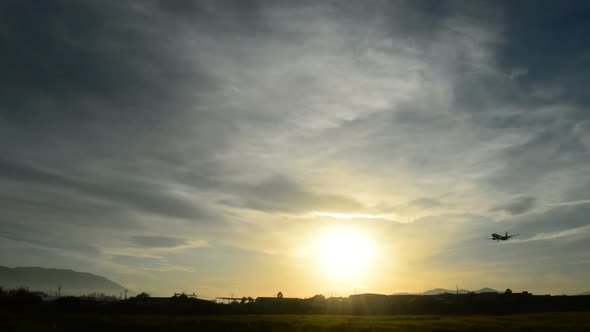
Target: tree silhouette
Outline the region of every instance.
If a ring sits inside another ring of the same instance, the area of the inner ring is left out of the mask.
[[[143,292],[137,295],[136,296],[137,299],[146,299],[150,297],[150,294],[146,293],[147,292]]]

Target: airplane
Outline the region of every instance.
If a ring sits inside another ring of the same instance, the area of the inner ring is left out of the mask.
[[[508,232],[506,232],[504,236],[503,236],[499,234],[493,233],[489,239],[499,241],[505,241],[511,238],[512,237],[519,235],[519,234],[508,235]]]

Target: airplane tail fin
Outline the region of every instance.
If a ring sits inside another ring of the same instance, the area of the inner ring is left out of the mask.
[[[508,236],[508,232],[506,232],[505,235],[506,238]]]

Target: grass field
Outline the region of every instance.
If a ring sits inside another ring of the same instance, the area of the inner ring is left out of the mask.
[[[590,331],[590,312],[568,312],[566,313],[545,313],[492,316],[470,315],[452,315],[438,316],[434,315],[364,316],[287,315],[200,316],[116,315],[89,314],[58,314],[54,315],[44,314],[0,314],[0,331],[170,331],[279,331],[283,332],[294,331]]]

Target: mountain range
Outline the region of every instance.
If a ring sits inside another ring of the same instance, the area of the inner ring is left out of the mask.
[[[452,290],[440,288],[437,288],[430,290],[420,293],[395,293],[391,295],[437,295],[446,293],[450,293],[454,294],[458,291],[456,289]],[[460,289],[458,290],[459,294],[466,294],[470,292],[479,293],[499,293],[499,291],[495,290],[494,289],[485,287],[475,291],[472,291],[464,289]]]
[[[22,287],[26,287],[33,291],[41,291],[51,295],[55,294],[61,285],[61,295],[83,295],[93,293],[102,293],[106,295],[111,295],[118,296],[126,291],[124,287],[104,277],[84,272],[77,272],[72,270],[35,267],[18,267],[12,268],[0,266],[0,287],[7,289],[12,289]]]

